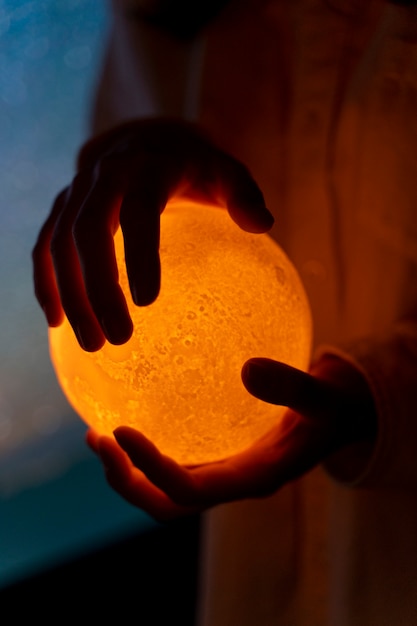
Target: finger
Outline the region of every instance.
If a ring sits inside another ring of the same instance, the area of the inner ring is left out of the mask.
[[[61,324],[63,320],[64,314],[59,295],[50,249],[52,236],[58,216],[64,207],[67,188],[59,194],[54,203],[50,214],[43,226],[39,234],[32,253],[33,273],[35,295],[39,303],[45,314],[49,326],[57,326]]]
[[[244,230],[255,233],[266,232],[272,227],[274,221],[273,217],[266,207],[262,192],[246,167],[238,160],[219,149],[201,129],[191,124],[167,121],[162,122],[158,120],[155,126],[149,125],[144,129],[143,145],[148,144],[151,149],[145,152],[149,157],[150,153],[168,158],[161,180],[169,174],[173,174],[178,179],[173,181],[168,197],[170,197],[175,183],[179,195],[183,194],[197,201],[212,203],[218,201],[226,206],[233,220]],[[152,133],[150,142],[148,131]]]
[[[272,215],[265,206],[265,202],[262,192],[247,168],[240,161],[218,148],[197,126],[176,124],[171,130],[171,154],[173,146],[177,157],[184,165],[184,171],[187,175],[190,188],[191,196],[199,200],[211,202],[216,199],[225,203],[231,217],[241,228],[249,232],[257,233],[266,232],[272,227],[274,220]]]
[[[131,208],[136,208],[136,214],[133,220],[129,220],[130,227],[126,226],[125,220],[123,227],[126,269],[128,277],[130,290],[134,303],[138,306],[146,306],[152,303],[159,295],[161,280],[161,269],[159,253],[160,227],[160,206],[158,202],[149,198],[145,199],[135,193],[125,198],[123,205],[123,210],[132,214]]]
[[[62,306],[80,344],[85,350],[92,351],[99,349],[105,341],[104,335],[96,319],[88,299],[85,288],[77,251],[73,236],[73,226],[75,218],[90,186],[90,177],[87,173],[76,177],[67,192],[62,209],[57,218],[51,238],[51,252],[58,290]]]
[[[242,380],[247,390],[257,398],[269,403],[288,407],[306,417],[314,418],[326,416],[334,408],[336,392],[333,386],[329,383],[281,362],[263,358],[254,358],[246,362],[242,369]],[[340,402],[339,395],[336,399]]]
[[[134,466],[142,471],[148,478],[153,483],[165,492],[175,501],[179,504],[183,504],[181,494],[190,494],[190,500],[197,497],[196,489],[194,484],[192,475],[185,467],[180,465],[170,458],[162,454],[151,441],[150,441],[141,433],[129,427],[119,427],[114,432],[115,439],[131,460]]]
[[[113,159],[103,159],[96,171],[96,178],[74,222],[74,237],[88,300],[95,317],[108,341],[114,344],[122,344],[130,338],[133,328],[125,297],[120,286],[114,243],[114,235],[119,223],[120,202],[126,185],[124,176],[120,176],[120,165],[113,167]]]
[[[156,487],[137,469],[133,467],[128,457],[119,447],[114,440],[108,437],[101,437],[98,441],[98,453],[104,467],[107,481],[112,488],[122,497],[133,505],[145,511],[159,521],[165,521],[195,512],[195,510],[182,507],[176,504],[164,493]]]
[[[218,163],[220,182],[226,206],[231,217],[239,227],[248,232],[255,233],[263,233],[269,231],[272,227],[274,222],[274,218],[266,206],[263,194],[248,170],[244,165],[226,154],[221,154],[218,157]]]
[[[119,427],[114,434],[119,444],[129,457],[134,466],[139,469],[156,488],[167,495],[173,502],[191,511],[201,511],[215,505],[247,498],[265,497],[273,493],[286,483],[297,478],[315,466],[333,450],[335,445],[333,436],[327,429],[310,421],[303,420],[298,413],[289,410],[281,421],[255,444],[241,453],[221,461],[190,468],[178,465],[174,460],[160,453],[155,446],[140,433],[128,427]]]
[[[264,450],[260,455],[254,454],[244,454],[235,456],[219,462],[192,468],[188,468],[177,463],[171,458],[164,455],[145,437],[140,433],[129,427],[119,427],[114,433],[116,440],[127,454],[136,468],[140,469],[157,488],[168,495],[173,502],[192,511],[201,511],[211,506],[247,497],[259,497],[271,493],[272,485],[270,478],[269,466],[265,461]]]
[[[123,200],[120,212],[120,222],[124,238],[126,268],[132,297],[136,305],[143,306],[151,304],[157,298],[160,288],[161,272],[159,252],[160,234],[160,216],[169,198],[173,193],[178,184],[179,174],[175,166],[156,156],[149,156],[138,165],[134,184],[129,190]]]
[[[93,429],[89,429],[86,434],[85,437],[86,443],[95,454],[98,454],[98,443],[101,436],[95,431]]]

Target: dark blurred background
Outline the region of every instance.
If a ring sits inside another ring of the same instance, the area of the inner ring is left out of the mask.
[[[70,181],[76,151],[86,136],[90,101],[107,36],[109,17],[106,0],[0,0],[0,347],[0,595],[2,611],[42,618],[44,623],[61,623],[55,607],[59,606],[63,616],[108,617],[110,607],[142,624],[161,624],[171,620],[184,626],[193,621],[199,518],[184,520],[167,527],[158,525],[145,514],[128,505],[109,489],[96,459],[84,444],[85,427],[68,405],[57,384],[49,361],[46,324],[33,295],[30,254],[35,238],[57,192]]]

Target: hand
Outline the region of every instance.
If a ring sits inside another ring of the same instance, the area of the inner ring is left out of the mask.
[[[90,352],[99,349],[106,339],[115,344],[125,343],[132,333],[132,324],[124,296],[119,285],[112,237],[120,224],[123,231],[127,271],[133,300],[139,306],[148,305],[158,296],[160,285],[159,240],[159,217],[169,199],[179,195],[203,202],[218,203],[226,207],[231,217],[242,229],[252,232],[266,232],[273,225],[273,218],[266,208],[262,194],[246,168],[239,162],[217,148],[193,125],[171,120],[154,119],[130,122],[90,141],[81,151],[78,162],[78,172],[71,185],[58,196],[48,218],[40,232],[33,254],[35,293],[50,326],[60,325],[65,312],[81,346]]]
[[[246,387],[253,395],[270,403],[291,407],[276,426],[246,451],[218,462],[192,467],[180,466],[172,459],[161,454],[152,443],[136,430],[122,426],[115,431],[115,439],[100,436],[90,430],[87,436],[88,444],[99,456],[104,466],[108,482],[122,497],[159,520],[166,520],[186,514],[195,513],[216,505],[241,499],[263,497],[272,494],[285,484],[301,476],[334,452],[349,444],[359,441],[373,441],[376,435],[376,415],[372,397],[365,381],[356,369],[338,358],[327,357],[312,368],[311,374],[307,374],[284,364],[265,359],[253,359],[247,362],[242,371],[242,378]]]

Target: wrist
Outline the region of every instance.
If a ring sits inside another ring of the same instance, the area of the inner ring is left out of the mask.
[[[335,417],[337,421],[337,427],[342,430],[347,444],[362,442],[371,442],[376,440],[378,427],[377,411],[371,391],[365,376],[351,363],[335,355],[325,355],[313,363],[309,372],[316,377],[330,384],[339,398],[339,408]]]

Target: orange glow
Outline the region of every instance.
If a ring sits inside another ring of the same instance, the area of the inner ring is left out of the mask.
[[[147,307],[136,307],[130,297],[124,264],[122,235],[119,230],[115,238],[121,284],[127,298],[134,325],[133,337],[125,344],[117,347],[107,343],[97,353],[87,353],[80,349],[68,321],[49,331],[51,357],[60,383],[72,406],[87,423],[100,433],[109,434],[119,425],[129,425],[141,431],[165,453],[183,463],[198,463],[212,461],[243,450],[275,424],[285,409],[259,401],[246,391],[241,381],[241,367],[248,358],[259,356],[272,358],[305,370],[309,363],[311,338],[311,319],[308,303],[297,273],[283,252],[269,236],[247,234],[234,224],[224,209],[199,205],[186,201],[171,202],[161,217],[161,248],[162,280],[161,292],[155,303]]]

